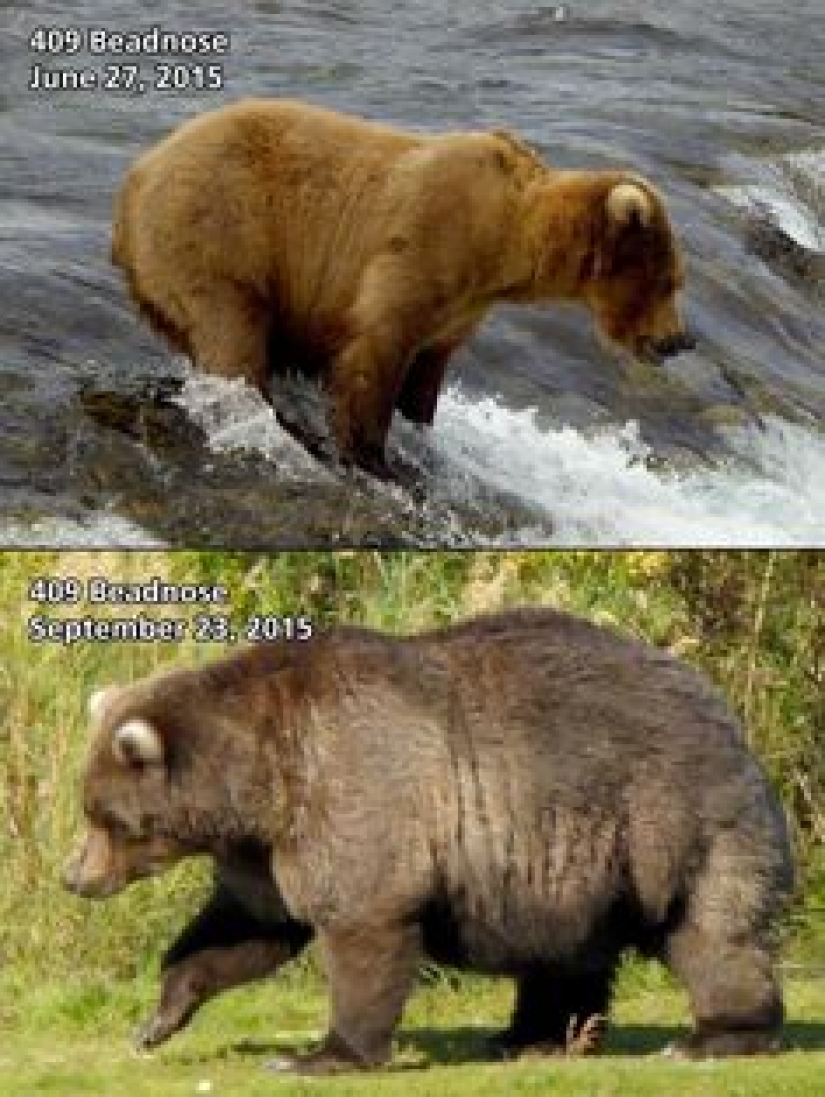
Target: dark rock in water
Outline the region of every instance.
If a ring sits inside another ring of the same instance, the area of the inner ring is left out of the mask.
[[[152,380],[143,383],[134,391],[118,392],[95,389],[87,383],[81,386],[77,394],[77,401],[84,412],[99,426],[126,436],[145,445],[149,451],[173,460],[177,451],[185,451],[195,446],[203,446],[206,441],[205,432],[191,420],[183,408],[171,399],[181,391],[182,383],[176,379],[160,381]]]
[[[745,237],[748,248],[779,275],[809,291],[813,291],[819,297],[825,299],[825,255],[808,249],[794,239],[773,221],[752,215],[747,219]]]

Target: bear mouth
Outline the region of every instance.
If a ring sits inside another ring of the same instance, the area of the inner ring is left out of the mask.
[[[646,338],[637,342],[634,352],[637,359],[652,366],[661,367],[667,360],[687,351],[695,349],[697,344],[695,338],[685,332],[681,332],[656,340]]]
[[[669,358],[676,356],[684,352],[694,350],[698,344],[695,338],[687,332],[681,331],[657,340],[649,340],[647,352],[654,364],[661,365]]]

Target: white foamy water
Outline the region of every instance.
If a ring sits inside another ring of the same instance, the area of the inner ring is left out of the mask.
[[[455,388],[443,393],[435,425],[425,438],[396,419],[390,448],[401,448],[404,457],[434,471],[426,474],[426,507],[440,527],[434,534],[446,545],[464,542],[474,531],[462,528],[459,516],[484,494],[515,498],[524,510],[536,513],[536,527],[507,535],[507,544],[552,544],[582,547],[625,545],[654,546],[804,546],[825,544],[825,437],[777,418],[769,418],[763,427],[731,428],[726,432],[732,459],[679,472],[651,465],[652,450],[641,440],[635,423],[585,433],[572,427],[550,428],[539,424],[535,409],[511,410],[494,398],[470,398]],[[180,399],[207,432],[211,449],[256,451],[277,463],[279,476],[307,481],[307,507],[312,506],[312,482],[346,475],[316,462],[279,425],[273,412],[254,391],[241,384],[192,374]],[[377,484],[375,488],[394,496],[400,489]]]
[[[679,473],[648,467],[649,448],[639,439],[636,425],[606,429],[590,437],[572,428],[544,429],[537,426],[535,410],[511,411],[492,399],[470,400],[448,390],[441,403],[431,442],[452,464],[548,513],[554,524],[552,543],[575,546],[729,546],[820,545],[825,543],[825,438],[778,419],[769,419],[763,431],[756,427],[728,431],[728,439],[739,460]]]
[[[280,426],[274,411],[262,398],[258,392],[241,380],[227,380],[194,371],[187,361],[184,366],[188,380],[176,400],[208,435],[210,447],[216,452],[238,450],[261,453],[274,462],[285,479],[306,479],[309,474],[316,479],[332,475]]]
[[[750,177],[749,181],[738,184],[717,187],[717,191],[735,205],[767,218],[798,244],[810,251],[825,252],[825,223],[822,218],[825,207],[825,150],[808,150],[772,160],[741,162],[737,175],[747,173]]]
[[[81,521],[65,517],[51,517],[34,521],[30,523],[16,520],[0,522],[0,543],[4,548],[47,549],[86,549],[116,547],[130,549],[163,548],[165,543],[147,531],[123,518],[110,514],[96,513]]]

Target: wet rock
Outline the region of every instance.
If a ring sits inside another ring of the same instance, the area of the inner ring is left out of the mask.
[[[745,237],[748,248],[780,276],[814,294],[820,299],[825,300],[825,255],[806,248],[786,233],[772,220],[752,216],[747,219]]]
[[[467,486],[461,503],[433,495],[429,487],[445,471],[426,459],[417,463],[409,486],[383,484],[357,470],[345,470],[325,461],[322,472],[311,462],[306,477],[282,476],[276,462],[263,454],[245,449],[213,449],[207,433],[176,399],[181,386],[179,381],[148,382],[115,390],[84,383],[61,417],[63,430],[52,461],[63,490],[92,510],[119,514],[172,546],[259,548],[335,547],[406,547],[515,541],[521,529],[541,524],[544,538],[550,535],[550,523],[513,497],[478,484]]]

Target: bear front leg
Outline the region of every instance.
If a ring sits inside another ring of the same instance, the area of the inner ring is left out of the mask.
[[[408,370],[396,403],[398,411],[409,421],[417,426],[431,426],[434,420],[439,395],[450,358],[457,345],[450,342],[449,345],[426,348],[417,354]]]
[[[204,908],[184,930],[167,952],[162,962],[162,982],[160,999],[154,1012],[139,1028],[135,1037],[136,1046],[144,1050],[158,1046],[186,1025],[205,1001],[230,988],[273,975],[279,967],[299,953],[313,935],[310,928],[291,919],[269,924],[259,921],[228,893],[218,889]]]
[[[451,356],[470,338],[478,322],[474,320],[458,329],[449,337],[420,350],[409,366],[396,403],[397,409],[409,421],[418,426],[431,426],[434,420],[439,396],[444,384],[444,380]]]
[[[420,956],[420,933],[418,927],[404,924],[391,926],[365,926],[352,929],[319,932],[318,937],[324,959],[331,1001],[330,1031],[318,1048],[308,1054],[275,1060],[270,1069],[308,1074],[328,1074],[380,1066],[390,1058],[393,1032],[401,1016]]]
[[[341,459],[344,463],[353,463],[382,478],[388,478],[385,448],[394,409],[408,369],[418,348],[425,344],[432,329],[436,304],[429,289],[417,278],[412,278],[399,256],[383,256],[371,264],[363,278],[350,317],[350,336],[334,360],[330,377],[335,437]]]
[[[206,1001],[229,989],[274,975],[280,967],[292,957],[293,953],[285,943],[265,940],[255,940],[226,949],[207,949],[167,969],[163,976],[160,1001],[155,1012],[139,1030],[135,1043],[139,1049],[147,1050],[158,1046],[188,1024],[195,1013]]]

